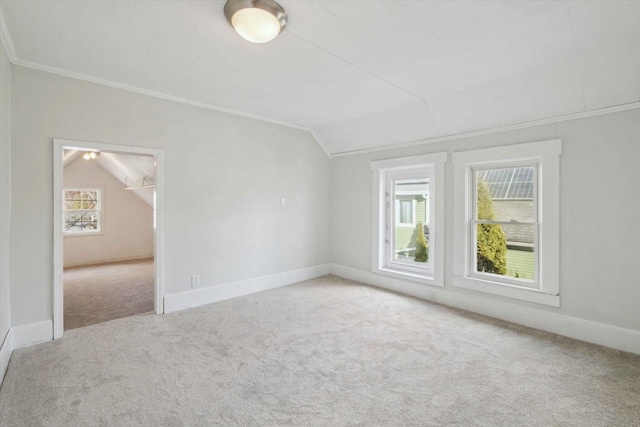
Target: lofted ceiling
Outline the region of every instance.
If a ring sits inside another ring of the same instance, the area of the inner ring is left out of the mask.
[[[168,95],[185,102],[251,115],[309,129],[328,152],[335,154],[495,128],[640,102],[640,1],[486,1],[380,1],[280,0],[290,18],[285,31],[271,43],[256,45],[239,38],[223,17],[224,0],[194,1],[70,1],[0,0],[15,53],[13,63],[112,84]]]
[[[117,153],[102,152],[95,158],[91,160],[85,160],[81,157],[87,152],[74,149],[64,149],[63,166],[66,167],[76,161],[88,161],[96,163],[96,165],[122,184],[123,188],[135,188],[130,191],[152,208],[154,205],[154,188],[145,188],[135,189],[143,184],[143,177],[145,186],[155,183],[155,159],[150,156],[136,155]]]

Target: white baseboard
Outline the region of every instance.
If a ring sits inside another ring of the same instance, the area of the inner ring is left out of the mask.
[[[442,288],[419,284],[376,274],[371,272],[331,263],[331,273],[337,276],[353,280],[424,299],[428,299],[434,292],[439,303],[534,328],[543,330],[572,338],[640,355],[640,331],[592,321],[489,298],[474,294],[451,291]]]
[[[9,363],[12,354],[13,346],[13,330],[10,328],[5,337],[2,337],[3,339],[0,344],[0,385],[1,385]]]
[[[12,347],[14,349],[52,340],[53,338],[53,324],[52,320],[43,321],[10,328],[13,334],[13,342]]]
[[[154,254],[152,253],[146,255],[122,257],[99,260],[86,261],[74,263],[64,264],[62,268],[67,268],[83,266],[99,265],[112,263],[119,262],[133,261],[145,259],[149,259],[154,258]]]
[[[330,263],[321,265],[265,276],[214,286],[199,288],[183,292],[173,294],[165,295],[164,300],[164,307],[165,313],[170,313],[233,298],[280,287],[315,278],[330,274]]]

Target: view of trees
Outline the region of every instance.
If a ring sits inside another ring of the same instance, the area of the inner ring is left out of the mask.
[[[428,245],[424,233],[424,228],[422,223],[418,223],[416,227],[417,236],[415,240],[416,246],[414,257],[416,262],[427,262],[429,257],[428,252]]]
[[[506,238],[501,226],[498,224],[477,224],[477,271],[505,275],[507,271],[507,264],[506,259],[507,249]],[[477,219],[482,220],[495,220],[495,215],[493,207],[493,203],[487,183],[483,179],[478,179],[477,184]]]

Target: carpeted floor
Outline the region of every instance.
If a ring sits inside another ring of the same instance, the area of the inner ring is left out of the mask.
[[[69,331],[63,339],[14,351],[0,395],[0,426],[214,426],[349,426],[638,426],[640,422],[640,357],[391,293],[331,276],[164,316],[145,314]]]
[[[63,277],[64,285],[64,331],[142,313],[153,311],[154,273],[153,269],[154,263],[152,259],[135,260],[96,265],[65,268]]]

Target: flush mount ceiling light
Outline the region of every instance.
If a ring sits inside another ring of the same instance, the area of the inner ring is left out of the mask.
[[[224,8],[224,13],[226,18],[240,36],[253,43],[265,43],[274,39],[284,28],[287,22],[287,16],[283,7],[273,0],[228,0]]]

